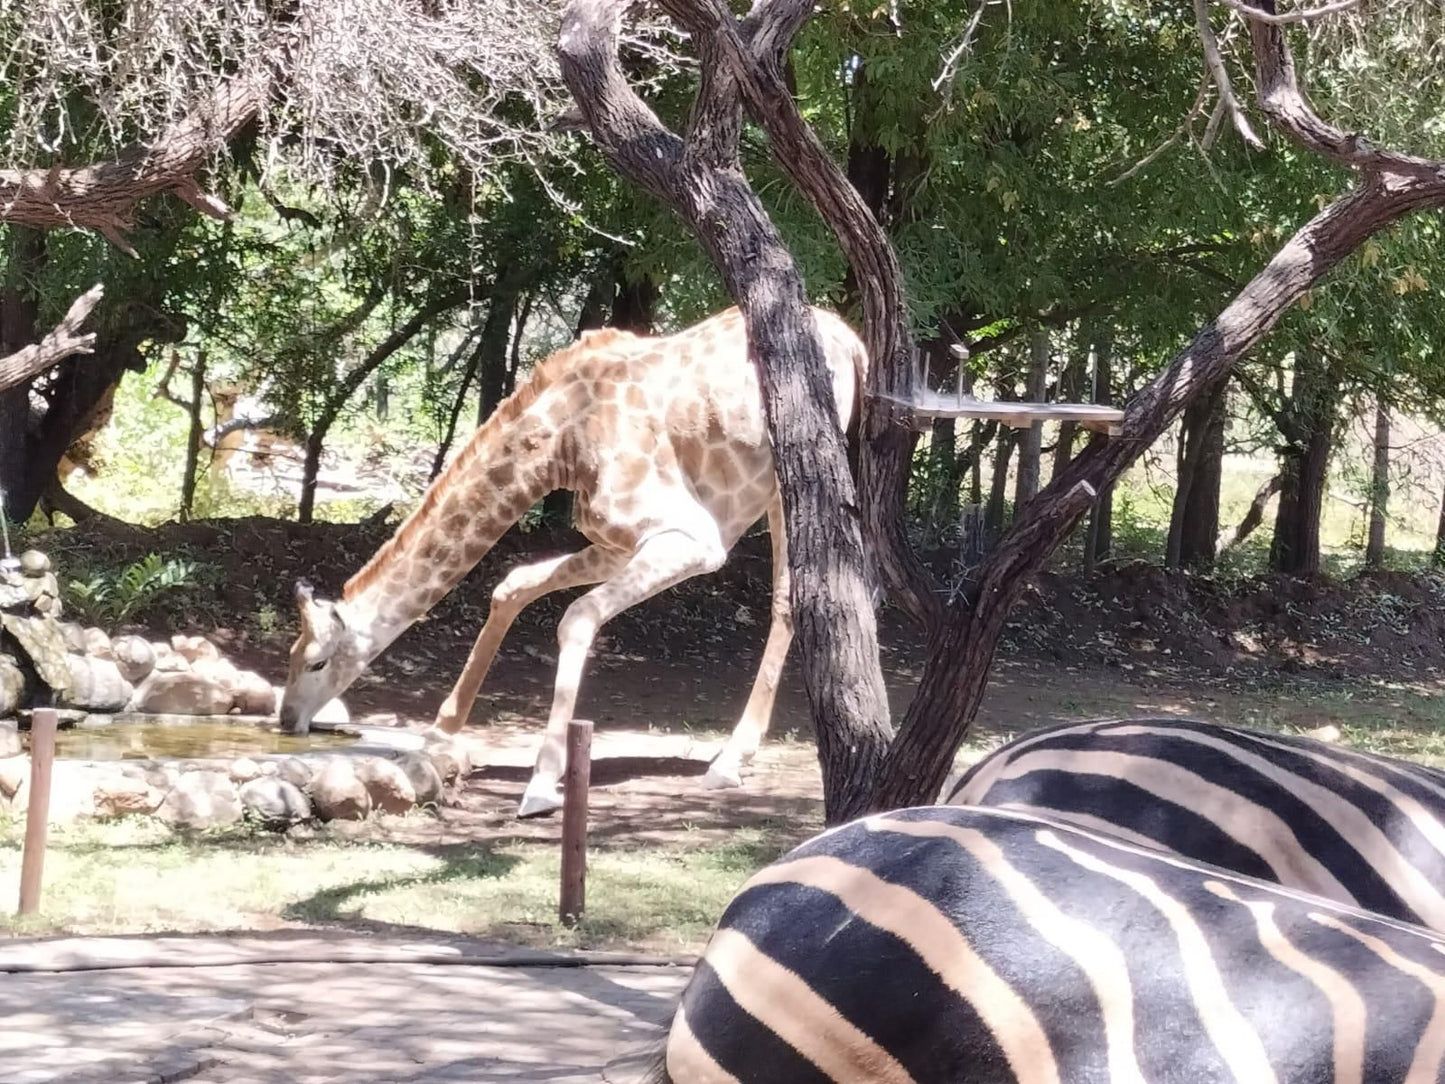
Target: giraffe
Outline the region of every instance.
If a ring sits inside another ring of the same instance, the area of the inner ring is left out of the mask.
[[[500,581],[470,656],[434,724],[448,734],[461,729],[506,632],[523,608],[549,592],[597,584],[568,606],[558,626],[559,649],[550,713],[518,816],[534,816],[559,808],[567,724],[573,716],[584,666],[597,630],[611,617],[685,579],[719,569],[740,535],[766,514],[772,539],[773,580],[770,625],[759,669],[742,716],[703,781],[709,787],[736,786],[766,732],[793,632],[781,502],[755,367],[750,363],[745,325],[738,310],[730,309],[669,337],[647,337],[610,329],[590,332],[538,365],[530,380],[500,405],[430,487],[418,507],[345,586],[340,601],[321,600],[304,581],[296,585],[302,630],[292,649],[280,716],[283,731],[305,733],[317,708],[345,690],[384,649],[459,583],[527,509],[555,488],[574,491],[576,525],[591,544],[577,552],[516,568]],[[846,428],[868,359],[862,342],[837,315],[813,308],[814,322],[823,341],[841,426]]]

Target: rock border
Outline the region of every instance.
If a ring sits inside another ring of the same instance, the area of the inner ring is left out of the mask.
[[[169,757],[112,761],[57,760],[53,769],[50,823],[69,823],[81,818],[106,819],[130,815],[148,815],[179,829],[196,830],[233,825],[247,818],[279,831],[305,821],[363,820],[373,812],[404,813],[413,808],[444,806],[477,761],[471,744],[463,738],[428,730],[340,722],[312,728],[357,736],[353,744],[311,752],[250,754],[237,757],[201,758]],[[20,741],[14,724],[0,723],[0,809],[24,816],[30,770],[28,753],[15,753]],[[238,725],[251,725],[231,716],[223,718]]]

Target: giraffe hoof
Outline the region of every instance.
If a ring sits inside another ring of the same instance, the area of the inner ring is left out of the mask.
[[[546,815],[563,807],[563,800],[556,784],[544,780],[540,785],[535,781],[528,785],[518,809],[517,818],[524,819]]]
[[[741,787],[742,781],[740,772],[737,767],[720,765],[716,760],[709,767],[702,780],[702,786],[706,789],[728,789]]]

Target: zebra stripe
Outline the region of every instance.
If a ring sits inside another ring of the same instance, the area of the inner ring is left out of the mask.
[[[667,1041],[665,1081],[727,1084],[908,1082],[926,1084],[1237,1082],[1241,1084],[1410,1084],[1445,1081],[1445,942],[1424,929],[1033,815],[995,809],[937,806],[878,815],[816,837],[751,879],[728,907],[684,994]]]
[[[1445,932],[1445,774],[1416,764],[1354,751],[1305,738],[1273,735],[1192,720],[1150,719],[1067,724],[1027,734],[986,756],[959,781],[947,802],[1032,812],[1346,903]]]

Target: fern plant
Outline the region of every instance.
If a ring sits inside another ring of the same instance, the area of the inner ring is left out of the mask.
[[[155,553],[151,553],[118,571],[110,570],[99,571],[85,580],[71,580],[67,587],[68,601],[72,607],[92,620],[122,622],[167,592],[190,585],[199,567],[195,562],[174,558],[163,558]]]

